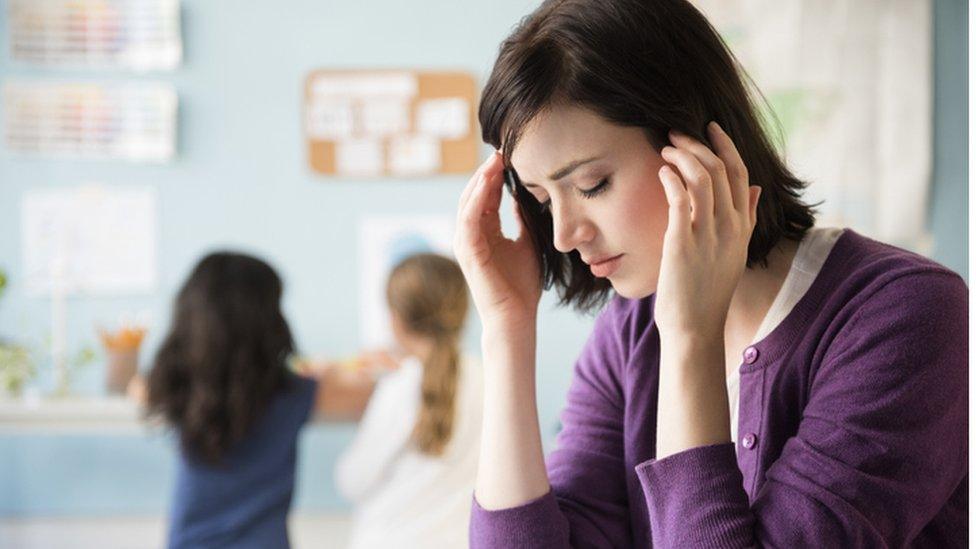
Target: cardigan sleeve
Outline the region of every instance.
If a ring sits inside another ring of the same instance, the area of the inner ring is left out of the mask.
[[[797,434],[788,440],[750,504],[744,490],[732,443],[695,448],[662,459],[645,461],[636,468],[648,503],[654,546],[768,547],[829,546],[857,547],[904,546],[911,542],[944,505],[967,475],[968,447],[968,289],[959,277],[940,270],[895,277],[870,295],[842,325],[811,372],[813,377]]]
[[[625,363],[625,353],[621,344],[620,318],[627,313],[621,310],[627,302],[617,299],[596,320],[594,329],[576,364],[565,408],[561,416],[562,429],[557,439],[557,449],[550,454],[546,462],[551,489],[546,495],[517,507],[490,511],[473,502],[470,532],[471,548],[504,547],[619,547],[632,545],[624,466],[623,429],[624,401],[619,375]]]

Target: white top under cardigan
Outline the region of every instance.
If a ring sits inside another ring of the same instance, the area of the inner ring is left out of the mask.
[[[453,433],[443,455],[434,457],[420,453],[411,445],[411,436],[419,412],[421,393],[422,365],[418,359],[412,358],[404,361],[397,370],[379,379],[354,439],[338,460],[335,473],[337,487],[341,494],[355,504],[349,548],[448,548],[467,547],[469,517],[479,455],[482,409],[482,375],[479,361],[468,358],[461,359],[456,395]]]
[[[800,242],[789,271],[773,303],[752,340],[752,344],[759,342],[777,327],[786,317],[809,289],[843,230],[839,228],[811,228]],[[726,379],[730,409],[731,441],[737,441],[739,409],[739,369],[735,367]],[[736,452],[741,444],[735,444]]]

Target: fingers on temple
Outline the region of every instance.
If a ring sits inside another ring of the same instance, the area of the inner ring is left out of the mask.
[[[458,217],[459,221],[465,216],[473,196],[483,187],[486,182],[486,177],[490,172],[495,163],[501,163],[497,151],[484,161],[474,173],[461,194],[458,205]]]
[[[497,217],[502,195],[502,173],[500,168],[501,162],[497,155],[488,160],[474,179],[469,195],[459,211],[459,221],[468,228],[473,228],[479,223],[483,215],[494,213]]]
[[[750,196],[748,171],[735,145],[730,137],[715,121],[709,123],[708,128],[709,138],[716,153],[724,164],[729,181],[733,205],[738,212],[747,213],[750,206]]]
[[[671,167],[665,166],[659,170],[659,176],[669,204],[669,228],[682,232],[689,230],[691,222],[691,202],[688,191],[685,187],[681,179]]]
[[[707,146],[701,142],[689,136],[672,130],[669,135],[674,144],[691,153],[701,164],[709,174],[712,184],[712,192],[716,216],[731,211],[734,207],[731,187],[724,161]]]
[[[715,203],[711,175],[694,154],[687,150],[674,147],[665,147],[662,151],[662,157],[677,168],[686,186],[695,225],[699,227],[710,227],[714,225],[715,209]]]

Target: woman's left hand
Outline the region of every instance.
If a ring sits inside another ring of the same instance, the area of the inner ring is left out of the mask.
[[[711,148],[689,136],[672,131],[669,136],[673,146],[664,147],[661,152],[663,159],[676,168],[667,165],[661,168],[659,175],[669,203],[669,218],[664,240],[662,260],[656,293],[655,321],[660,331],[671,337],[722,337],[731,300],[746,265],[749,244],[756,222],[756,212],[760,190],[759,186],[750,186],[747,169],[731,139],[714,121],[707,128]]]

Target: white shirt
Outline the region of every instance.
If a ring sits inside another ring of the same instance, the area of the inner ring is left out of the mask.
[[[751,345],[759,342],[775,329],[788,315],[808,290],[819,273],[831,250],[843,231],[841,228],[815,228],[809,230],[799,244],[784,282],[753,339]],[[739,410],[739,369],[735,368],[729,374],[726,380],[730,409],[731,440],[737,441]],[[736,451],[740,444],[735,444]]]
[[[455,405],[455,418],[451,439],[441,456],[433,457],[421,453],[411,445],[411,436],[419,412],[423,367],[419,360],[412,358],[404,361],[396,371],[386,375],[378,381],[353,442],[339,458],[336,468],[336,481],[339,491],[355,504],[350,548],[410,547],[437,548],[467,547],[469,517],[479,454],[483,392],[480,362],[464,357],[460,363]]]

